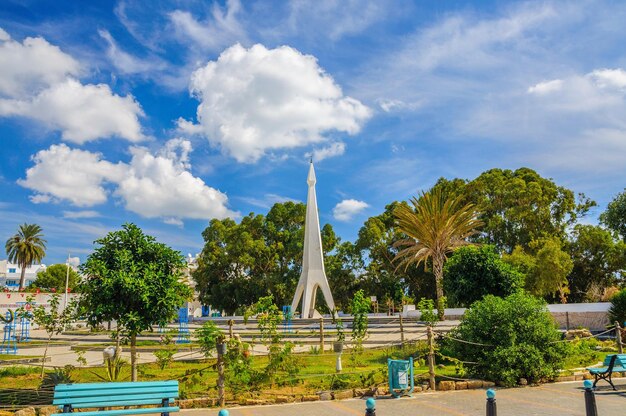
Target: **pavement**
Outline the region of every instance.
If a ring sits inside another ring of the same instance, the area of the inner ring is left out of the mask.
[[[546,384],[541,386],[496,390],[497,413],[501,416],[537,416],[558,415],[585,416],[584,392],[581,381]],[[414,416],[451,415],[456,416],[469,415],[474,416],[486,414],[486,399],[485,390],[480,390],[465,390],[448,392],[418,393],[412,396],[399,399],[380,398],[376,399],[376,416]],[[265,406],[229,408],[230,416],[363,416],[365,412],[365,400],[359,399],[352,400],[313,402]],[[626,416],[626,379],[617,379],[617,392],[612,391],[609,387],[601,386],[595,394],[599,416]],[[183,416],[210,416],[219,414],[217,409],[190,409],[181,411]]]

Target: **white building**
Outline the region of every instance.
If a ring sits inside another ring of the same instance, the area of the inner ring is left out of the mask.
[[[0,289],[7,288],[12,291],[17,291],[19,288],[20,279],[22,270],[20,266],[15,264],[10,263],[6,260],[2,260],[0,263]],[[38,272],[46,270],[46,264],[37,264],[26,268],[25,277],[25,287],[35,281]]]

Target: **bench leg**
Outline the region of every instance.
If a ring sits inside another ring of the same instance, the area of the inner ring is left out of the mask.
[[[611,378],[612,374],[613,373],[609,374],[608,378],[607,380],[612,387],[615,392],[617,390],[612,382]]]
[[[162,407],[169,407],[169,399],[162,399]],[[161,413],[161,416],[168,416],[171,414],[168,412],[165,412]]]

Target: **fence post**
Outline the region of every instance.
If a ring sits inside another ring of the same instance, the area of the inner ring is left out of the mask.
[[[224,368],[224,360],[223,356],[225,352],[226,346],[225,342],[217,345],[217,359],[218,381],[217,383],[218,387],[218,404],[220,407],[224,406],[225,400],[225,391]]]
[[[403,316],[400,312],[399,316],[400,330],[400,334],[401,344],[404,345],[405,339],[404,334],[403,317]]]
[[[366,401],[366,407],[365,416],[376,416],[375,405],[375,399],[370,397]]]
[[[566,313],[566,331],[569,331],[570,329],[569,314],[566,310],[565,315]]]
[[[234,335],[233,333],[233,329],[234,321],[235,320],[231,319],[229,320],[228,321],[229,331],[229,335],[230,339],[232,339]]]
[[[623,354],[623,348],[621,336],[621,330],[620,325],[618,321],[615,322],[616,339],[618,351],[619,354]]]
[[[427,327],[427,331],[429,347],[428,363],[429,371],[429,381],[430,389],[434,391],[436,390],[435,381],[435,365],[434,342],[434,338],[432,328],[430,325]]]
[[[583,384],[585,390],[584,394],[585,398],[585,402],[586,416],[598,416],[594,392],[593,389],[593,383],[589,380],[585,380]]]
[[[321,317],[319,322],[320,332],[320,353],[323,354],[324,352],[324,346],[325,342],[324,337],[324,321],[323,317]]]
[[[497,416],[496,398],[495,400],[496,393],[493,389],[489,389],[486,391],[487,399],[486,412],[486,416]]]

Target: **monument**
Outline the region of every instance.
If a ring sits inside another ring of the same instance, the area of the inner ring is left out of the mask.
[[[308,190],[304,236],[304,244],[302,268],[301,274],[291,306],[292,313],[295,312],[301,299],[302,301],[301,318],[312,318],[319,314],[315,309],[317,288],[321,289],[324,298],[330,310],[333,311],[335,307],[333,299],[325,273],[320,227],[315,188],[316,180],[315,173],[312,161],[311,161],[307,180]]]

